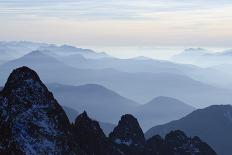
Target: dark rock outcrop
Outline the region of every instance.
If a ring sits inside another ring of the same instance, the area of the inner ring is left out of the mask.
[[[74,138],[77,142],[83,151],[84,149],[86,153],[90,155],[94,154],[95,155],[120,155],[121,153],[116,150],[113,144],[109,141],[100,127],[99,123],[96,121],[89,118],[86,112],[84,112],[78,116],[75,121],[75,123],[73,126],[73,134]]]
[[[39,77],[36,72],[26,67],[22,67],[13,71],[9,77],[6,84],[1,93],[0,100],[0,105],[1,120],[0,127],[1,143],[4,147],[0,150],[13,154],[63,154],[67,153],[72,154],[71,144],[69,144],[70,130],[70,124],[67,117],[62,108],[57,102],[54,98],[52,94],[41,81]]]
[[[178,130],[174,131],[172,131],[168,134],[166,135],[165,139],[163,139],[158,135],[154,136],[148,140],[147,140],[146,144],[146,148],[144,154],[149,155],[196,155],[216,155],[215,151],[213,151],[210,147],[210,146],[203,142],[197,137],[191,138],[187,137],[182,131]]]
[[[145,143],[145,140],[143,132],[136,118],[135,118],[131,115],[127,114],[122,116],[120,122],[119,120],[118,126],[116,126],[112,133],[110,133],[109,137],[112,142],[123,152],[126,154],[136,155],[137,154],[141,154],[142,150],[143,151]]]
[[[210,147],[210,146],[203,142],[197,137],[189,138],[183,132],[179,130],[175,130],[177,131],[172,131],[168,134],[166,135],[165,140],[168,145],[173,153],[174,154],[189,155],[193,154],[194,155],[216,155],[215,151],[213,151]]]

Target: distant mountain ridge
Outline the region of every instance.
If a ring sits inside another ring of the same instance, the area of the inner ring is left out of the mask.
[[[149,103],[141,105],[133,101],[131,101],[115,93],[110,90],[99,85],[94,84],[90,84],[78,86],[70,86],[58,84],[47,84],[48,88],[54,93],[54,95],[63,106],[68,106],[74,109],[78,109],[82,111],[86,110],[92,118],[95,118],[100,121],[104,122],[115,123],[119,120],[117,116],[121,116],[122,113],[133,113],[137,117],[140,122],[141,120],[141,125],[144,131],[148,130],[150,128],[155,125],[166,123],[174,119],[178,119],[195,110],[195,108],[184,103],[176,99],[168,97],[158,97]],[[103,115],[101,111],[106,107],[110,107],[108,109],[109,113],[107,112]],[[118,111],[118,115],[113,115],[113,114]],[[117,105],[117,108],[111,105],[113,104]],[[74,115],[72,121],[78,115]]]
[[[188,70],[191,75],[200,79],[205,79],[202,81],[211,81],[208,83],[220,83],[228,87],[231,80],[231,77],[223,74],[215,73],[215,70],[201,69],[191,66],[184,66],[167,62],[152,60],[124,60],[113,58],[104,58],[93,61],[101,64],[107,62],[119,67],[111,68],[97,69],[73,67],[61,61],[61,60],[46,54],[42,51],[35,51],[18,59],[10,61],[0,66],[2,73],[0,79],[1,86],[4,82],[11,69],[21,66],[26,65],[32,68],[38,72],[43,80],[47,83],[63,83],[69,85],[81,85],[90,83],[94,84],[98,84],[110,89],[128,98],[140,103],[145,103],[155,97],[162,96],[167,96],[180,99],[180,100],[196,107],[204,107],[209,105],[218,103],[229,104],[232,99],[230,89],[224,89],[218,86],[214,86],[192,79],[190,75],[186,75],[182,72]],[[145,67],[148,71],[141,72]],[[205,98],[205,96],[212,96],[209,98]],[[90,61],[84,58],[84,61]],[[117,70],[123,68],[126,70]],[[149,72],[150,68],[154,68]]]
[[[104,69],[108,68],[114,69],[125,72],[130,72],[134,73],[143,72],[155,73],[166,72],[175,74],[186,75],[196,80],[212,85],[221,86],[225,86],[232,82],[232,75],[212,69],[204,69],[191,65],[181,64],[177,64],[172,62],[166,61],[162,61],[143,57],[127,59],[121,59],[115,58],[110,56],[105,53],[98,53],[93,50],[89,49],[84,49],[68,45],[61,45],[61,46],[53,44],[27,42],[0,42],[0,54],[1,52],[0,64],[21,57],[26,54],[30,52],[35,50],[39,50],[67,64],[77,68],[88,69]],[[191,48],[186,51],[205,50],[200,48]],[[5,55],[10,59],[1,60],[4,56]],[[189,59],[194,59],[191,55]],[[223,78],[224,76],[224,80],[217,80]]]
[[[172,120],[176,120],[181,118],[195,110],[197,109],[181,101],[174,98],[162,96],[160,96],[155,98],[149,102],[138,107],[136,112],[134,112],[134,114],[139,121],[141,122],[141,127],[142,125],[143,129],[148,130],[153,125],[158,125],[170,122]]]
[[[63,45],[59,46],[54,44],[43,43],[24,41],[11,41],[7,42],[3,41],[0,41],[0,48],[1,58],[4,60],[12,60],[16,58],[18,58],[33,51],[39,50],[42,51],[46,52],[49,55],[57,56],[60,55],[66,55],[79,54],[87,58],[95,58],[110,57],[105,53],[98,53],[92,50],[88,49],[77,48],[77,47],[67,45]]]
[[[232,51],[231,49],[223,51],[217,52],[215,52],[200,48],[189,48],[191,49],[186,49],[182,52],[173,56],[171,59],[173,61],[180,63],[184,63],[191,64],[203,67],[210,67],[220,65],[227,63],[231,63],[232,57]]]
[[[196,135],[199,136],[211,146],[215,149],[218,154],[223,155],[230,155],[232,151],[231,147],[232,139],[232,133],[231,135],[232,127],[232,106],[230,105],[215,105],[202,109],[197,110],[182,118],[178,120],[162,125],[156,126],[152,128],[148,131],[146,133],[146,137],[149,138],[157,134],[165,136],[169,131],[176,130],[178,129],[184,131],[187,135],[192,136]]]
[[[71,107],[75,109],[79,109],[80,111],[84,111],[84,110],[88,111],[91,117],[103,122],[113,123],[117,123],[118,119],[122,114],[127,113],[133,111],[139,104],[120,95],[100,85],[94,84],[89,84],[78,86],[70,86],[58,84],[48,84],[48,88],[53,92],[55,96],[61,104]],[[102,114],[102,110],[106,108],[108,110],[103,113]]]

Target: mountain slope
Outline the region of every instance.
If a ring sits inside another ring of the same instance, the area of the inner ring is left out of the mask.
[[[156,125],[162,124],[175,120],[179,119],[184,116],[195,110],[195,108],[184,103],[174,98],[173,98],[161,96],[156,98],[155,98],[149,102],[137,108],[137,110],[134,114],[141,123],[141,125],[144,130],[145,131]]]
[[[20,152],[23,154],[63,154],[72,152],[69,142],[70,125],[68,119],[63,110],[46,87],[40,80],[37,74],[32,70],[26,67],[22,67],[13,71],[9,77],[7,82],[0,95],[0,104],[1,116],[0,131],[7,131],[4,136],[3,142],[0,142],[0,145],[5,144],[5,148],[4,150],[10,154],[14,152]]]
[[[0,60],[8,61],[11,60],[18,58],[32,51],[37,49],[40,46],[45,46],[48,44],[42,43],[36,43],[36,44],[31,42],[23,41],[18,41],[20,42],[14,41],[9,42],[1,41],[0,42],[0,52],[1,56]]]
[[[112,91],[102,86],[94,84],[90,84],[79,86],[71,86],[56,84],[50,84],[48,86],[60,103],[73,108],[82,111],[86,110],[92,118],[94,118],[102,122],[105,122],[116,123],[119,117],[123,114],[131,111],[139,105],[135,102],[131,100],[127,99]]]
[[[157,134],[164,135],[170,131],[173,130],[179,129],[183,131],[189,135],[189,136],[193,136],[195,135],[200,137],[210,145],[216,150],[218,154],[225,155],[230,155],[232,151],[231,147],[232,139],[232,133],[231,135],[232,127],[232,106],[230,105],[213,105],[215,106],[211,106],[204,109],[197,110],[193,112],[185,117],[179,120],[175,121],[162,125],[151,128],[146,134],[146,137],[150,137]]]
[[[47,77],[44,79],[49,79],[54,77],[48,73],[54,73],[57,78],[60,76],[65,76],[59,71],[63,70],[67,72],[72,73],[74,72],[74,69],[66,65],[52,57],[47,55],[40,51],[33,51],[28,54],[24,55],[24,56],[14,60],[8,62],[0,66],[2,72],[1,83],[3,83],[6,79],[7,75],[9,75],[10,71],[17,67],[26,66],[30,67],[34,69],[41,75],[42,79],[44,78],[42,77]]]

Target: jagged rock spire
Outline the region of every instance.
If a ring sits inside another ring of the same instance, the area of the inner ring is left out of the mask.
[[[0,109],[2,113],[7,112],[7,119],[1,123],[1,127],[6,126],[8,127],[8,134],[5,138],[9,140],[8,146],[8,150],[13,146],[19,150],[16,153],[20,151],[24,154],[63,154],[68,152],[71,150],[68,143],[69,136],[70,130],[70,125],[67,117],[61,106],[57,102],[52,95],[41,81],[39,77],[36,72],[27,67],[22,67],[13,71],[10,75],[0,97],[0,103],[1,107]],[[14,141],[14,144],[10,143]]]
[[[143,132],[136,118],[129,114],[127,114],[122,116],[120,121],[119,122],[117,128],[116,126],[112,133],[110,133],[110,139],[114,142],[118,144],[133,145],[138,146],[142,146],[145,144],[145,140]]]
[[[81,148],[81,149],[85,150],[87,154],[104,155],[120,155],[121,153],[117,151],[107,138],[104,133],[100,127],[99,123],[96,121],[91,119],[87,114],[85,111],[77,117],[73,128],[73,134],[78,143]]]
[[[125,154],[130,155],[138,155],[142,154],[144,148],[145,142],[144,134],[136,118],[129,114],[128,114],[121,116],[121,119],[118,124],[114,129],[112,133],[110,133],[109,137],[112,142],[117,145],[118,149]]]

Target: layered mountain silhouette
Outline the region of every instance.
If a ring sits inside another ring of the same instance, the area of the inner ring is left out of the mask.
[[[197,110],[188,115],[187,116],[176,121],[173,121],[169,123],[151,128],[146,134],[146,137],[149,138],[153,136],[154,135],[159,134],[163,136],[165,135],[172,130],[176,130],[179,129],[185,132],[187,135],[192,136],[196,135],[199,136],[217,151],[218,154],[226,155],[230,155],[232,151],[231,145],[232,136],[231,132],[232,128],[232,106],[230,105],[214,105],[203,109]]]
[[[0,41],[0,52],[1,56],[0,60],[8,61],[11,60],[18,58],[30,52],[35,50],[41,46],[46,46],[49,44],[43,43],[34,43],[26,41],[12,41],[10,42]]]
[[[115,123],[117,122],[119,117],[125,113],[127,113],[133,111],[139,104],[133,101],[123,97],[120,95],[102,86],[95,84],[89,84],[78,86],[72,86],[57,84],[49,84],[48,86],[60,103],[65,105],[79,110],[80,111],[84,111],[84,110],[88,111],[88,112],[91,117],[104,122]],[[102,114],[102,109],[108,109],[103,113]]]
[[[58,79],[61,75],[64,79],[65,76],[60,72],[61,70],[66,72],[67,73],[73,74],[75,69],[72,68],[66,65],[54,58],[48,55],[47,55],[40,51],[33,51],[28,54],[24,55],[24,56],[14,60],[8,62],[4,64],[0,67],[2,71],[2,76],[0,81],[3,83],[7,77],[8,74],[9,76],[10,71],[17,67],[26,65],[38,71],[38,73],[42,75],[42,78],[49,81],[50,78],[50,80],[56,76],[57,76]],[[54,73],[49,75],[48,73]]]
[[[10,61],[0,66],[2,73],[0,78],[0,82],[3,84],[12,69],[21,66],[26,65],[32,68],[38,72],[43,80],[47,83],[61,83],[71,85],[80,85],[92,83],[101,85],[114,91],[122,95],[127,98],[132,99],[140,103],[145,103],[157,96],[167,96],[179,99],[187,103],[196,107],[204,107],[210,104],[216,104],[218,103],[229,104],[232,99],[231,95],[231,90],[214,87],[192,79],[187,76],[186,75],[160,71],[155,73],[151,72],[126,72],[110,68],[100,69],[89,69],[77,68],[69,66],[53,57],[44,53],[40,51],[35,51],[33,52],[13,61]],[[207,72],[207,76],[215,77]],[[141,64],[140,61],[136,61],[137,65]],[[226,80],[215,80],[218,81],[228,81]],[[211,96],[210,98],[206,98],[205,96]],[[165,68],[165,63],[163,67],[160,68]],[[208,78],[205,79],[209,82]],[[149,66],[149,62],[148,64],[145,66]],[[166,68],[169,68],[169,64]],[[185,70],[191,70],[190,68]],[[194,74],[199,75],[200,73]],[[222,76],[225,77],[230,77],[228,76]]]
[[[109,131],[114,126],[110,123],[116,123],[119,117],[125,113],[133,113],[138,119],[141,123],[143,130],[145,131],[156,125],[163,124],[182,117],[192,112],[195,108],[184,103],[176,99],[168,97],[161,96],[154,99],[148,103],[143,105],[140,105],[131,100],[127,99],[116,93],[110,90],[99,85],[94,84],[90,84],[79,86],[72,86],[57,84],[48,84],[48,88],[53,92],[55,97],[58,99],[59,103],[64,104],[64,106],[72,107],[73,110],[70,110],[68,116],[73,118],[71,119],[73,122],[77,115],[72,116],[74,108],[82,111],[87,110],[90,116],[102,122],[109,122],[110,127],[109,125],[99,123],[105,127],[109,126]],[[102,109],[106,108],[109,110],[102,114]],[[104,133],[108,128],[104,128]]]
[[[13,71],[10,75],[0,95],[0,154],[24,154],[28,155],[39,154],[71,154],[90,155],[94,154],[99,155],[107,155],[111,154],[120,155],[131,155],[135,152],[138,154],[158,155],[159,154],[166,155],[159,150],[159,148],[168,148],[168,155],[173,155],[177,154],[186,155],[192,154],[207,155],[216,155],[212,148],[198,138],[189,138],[185,136],[185,134],[179,131],[174,131],[167,135],[165,139],[158,139],[162,143],[157,143],[156,138],[151,139],[146,141],[143,133],[136,119],[131,115],[123,115],[118,125],[111,134],[109,138],[106,137],[97,122],[89,118],[86,112],[79,115],[76,119],[74,124],[70,124],[69,120],[64,111],[54,98],[52,94],[41,81],[36,72],[26,67],[22,67]]]
[[[173,61],[181,63],[188,63],[193,64],[199,66],[205,67],[209,67],[226,64],[231,64],[232,56],[232,51],[231,49],[223,51],[217,52],[215,52],[200,48],[189,48],[191,49],[186,49],[182,52],[173,56],[171,59]]]
[[[32,51],[42,51],[48,55],[58,59],[64,63],[68,65],[72,65],[73,67],[85,69],[103,69],[110,68],[125,72],[131,72],[135,73],[142,72],[156,73],[165,72],[176,74],[185,75],[204,83],[216,85],[225,87],[232,82],[231,75],[211,68],[211,69],[200,68],[192,65],[181,64],[177,64],[169,61],[163,61],[151,59],[146,58],[142,57],[127,59],[120,59],[109,56],[104,53],[99,53],[94,51],[90,49],[85,49],[72,46],[68,45],[63,45],[59,46],[54,44],[40,43],[31,42],[23,41],[16,41],[12,42],[0,42],[0,54],[1,52],[0,64],[20,57]],[[221,61],[213,60],[220,63],[214,64],[230,63],[231,61],[230,54],[231,50],[226,51],[222,52],[218,52],[215,54],[210,53],[206,50],[201,48],[191,48],[186,50],[182,53],[178,55],[188,57],[183,59],[191,62],[198,55],[203,55],[202,62],[207,63],[213,57],[221,57]],[[219,79],[225,79],[223,80],[217,80]]]
[[[79,48],[72,46],[67,45],[63,45],[59,46],[54,44],[40,43],[36,42],[24,41],[10,41],[8,42],[4,41],[0,41],[0,52],[3,60],[10,60],[21,57],[22,56],[31,52],[32,51],[36,51],[38,50],[47,52],[48,54],[53,56],[55,57],[64,55],[64,56],[76,54],[79,54],[87,58],[93,58],[91,59],[105,57],[110,57],[104,53],[98,53],[92,50],[88,49]]]
[[[156,98],[145,104],[138,107],[136,112],[134,114],[139,121],[141,122],[141,125],[145,131],[151,128],[152,126],[163,124],[171,121],[179,119],[195,110],[195,108],[178,100],[177,99],[163,96],[161,96]]]
[[[110,57],[105,53],[98,53],[92,50],[88,49],[78,48],[73,46],[67,45],[58,46],[56,45],[50,45],[46,46],[41,46],[36,50],[45,51],[50,55],[52,55],[56,57],[63,56],[67,56],[80,55],[84,57],[85,58],[94,59],[105,58]]]

